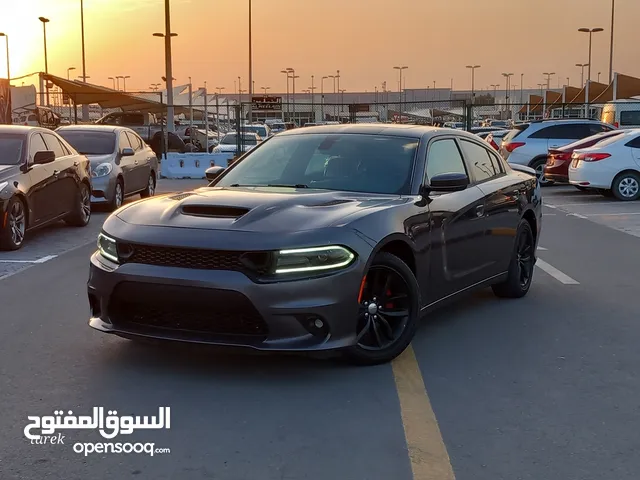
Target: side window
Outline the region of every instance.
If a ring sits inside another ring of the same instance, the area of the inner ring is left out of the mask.
[[[490,151],[488,151],[490,159],[491,162],[497,175],[499,175],[506,172],[505,171],[505,170],[503,162],[501,158],[496,154]]]
[[[31,136],[29,147],[29,154],[32,160],[37,152],[43,151],[47,151],[48,148],[40,134],[35,134]]]
[[[131,145],[134,149],[136,151],[138,151],[142,149],[142,144],[137,136],[133,134],[130,132],[125,132],[128,138]]]
[[[427,179],[429,180],[437,175],[448,173],[462,173],[467,174],[463,159],[456,143],[453,139],[435,140],[429,147],[427,159]]]
[[[531,135],[531,138],[558,139],[573,139],[577,140],[589,136],[590,133],[588,124],[565,124],[563,125],[558,125],[546,127]]]
[[[633,148],[640,148],[640,136],[632,140],[627,143],[626,146]]]
[[[63,157],[68,155],[68,154],[58,139],[53,135],[48,133],[44,133],[43,136],[47,145],[49,150],[55,152],[56,159]]]
[[[487,149],[470,141],[461,140],[462,149],[477,183],[491,178],[499,174],[500,170],[496,171],[495,167],[492,162]]]
[[[635,126],[640,125],[640,111],[636,110],[637,111],[624,111],[620,112],[620,126]]]
[[[131,144],[125,132],[121,132],[119,136],[119,150],[121,151],[125,148],[132,148]]]
[[[597,124],[591,124],[590,126],[589,124],[590,135],[594,135],[599,133],[611,131],[613,129],[610,127],[605,125]]]

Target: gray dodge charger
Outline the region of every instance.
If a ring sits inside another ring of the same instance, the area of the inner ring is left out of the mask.
[[[524,297],[531,285],[542,218],[540,186],[531,168],[510,166],[481,139],[464,131],[417,126],[389,125],[341,125],[291,130],[270,138],[226,168],[213,166],[207,173],[210,184],[194,191],[149,198],[120,208],[106,220],[91,261],[88,289],[91,316],[89,323],[94,329],[132,339],[158,339],[243,347],[272,351],[305,351],[339,349],[357,364],[374,364],[392,360],[410,344],[421,317],[431,309],[472,290],[491,286],[497,297]]]

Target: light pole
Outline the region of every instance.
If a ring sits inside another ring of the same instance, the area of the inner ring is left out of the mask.
[[[543,90],[546,85],[546,84],[543,83],[539,83],[537,84],[540,89],[540,95],[543,96]]]
[[[566,81],[567,80],[566,86],[570,86],[570,77],[566,77]]]
[[[574,66],[581,68],[581,87],[584,87],[585,84],[584,79],[584,68],[590,65],[588,64],[582,64],[578,63]]]
[[[337,92],[340,92],[340,70],[337,70],[336,76],[337,88]],[[341,112],[343,108],[343,107],[341,104]]]
[[[252,96],[254,92],[253,70],[252,61],[252,0],[248,0],[248,23],[249,21],[248,37],[249,49],[248,47],[249,61],[249,87],[248,85],[249,93],[248,120],[249,124],[251,124],[253,120],[252,115]]]
[[[403,90],[402,85],[402,71],[409,68],[407,67],[409,66],[394,66],[393,68],[399,71],[399,93],[400,98],[399,100],[401,104],[402,102],[402,94]],[[400,109],[402,108],[400,105]]]
[[[165,0],[164,4],[165,8],[165,33],[154,33],[153,36],[159,37],[163,37],[165,41],[165,60],[167,99],[167,116],[166,120],[167,130],[167,134],[175,131],[173,96],[172,56],[171,47],[171,38],[177,36],[177,34],[171,32],[170,4],[170,0]]]
[[[505,90],[505,98],[506,96],[505,103],[506,101],[505,111],[508,110],[510,103],[511,81],[511,77],[515,74],[513,73],[502,73],[502,76],[505,77],[506,81]]]
[[[341,95],[341,113],[343,112],[344,100],[344,94],[346,91],[345,89],[341,89],[338,91]],[[342,115],[341,116],[342,118]]]
[[[551,76],[555,75],[555,72],[546,73],[546,72],[542,74],[545,76],[546,76],[546,87],[548,91],[550,88],[550,84]]]
[[[238,103],[241,104],[242,102],[242,95],[243,91],[241,87],[241,77],[239,76],[237,77],[238,87]]]
[[[490,87],[492,87],[494,90],[494,103],[496,98],[497,92],[497,88],[499,88],[500,84],[491,84]]]
[[[321,113],[322,121],[324,121],[325,120],[324,115],[324,80],[328,79],[330,77],[328,76],[322,76],[321,79]]]
[[[117,78],[109,76],[111,77],[108,77],[108,79],[112,80],[112,86],[113,90],[116,90],[116,79]]]
[[[600,83],[600,80],[601,72],[598,72],[597,75],[597,82]]]
[[[521,73],[521,77],[520,92],[520,103],[523,104],[523,95],[524,77],[524,73]]]
[[[334,98],[333,96],[334,110],[334,120],[337,116],[336,106],[335,104],[337,103],[336,90],[336,79],[335,75],[329,75],[328,78],[331,78],[333,81],[333,90]]]
[[[264,95],[267,96],[267,92],[271,87],[268,86],[266,87],[265,88],[264,86],[260,88],[264,91]]]
[[[611,24],[611,31],[610,48],[609,71],[609,83],[613,82],[613,63],[614,41],[614,37],[615,15],[615,0],[612,0]]]
[[[154,83],[150,85],[154,91],[157,91],[161,84],[159,83]]]
[[[315,108],[315,91],[317,88],[317,86],[315,86],[314,75],[312,75],[311,78],[311,85],[309,88],[311,95],[311,105],[312,117],[314,123],[316,121]]]
[[[46,29],[46,25],[50,20],[44,17],[39,17],[39,20],[42,22],[43,26],[44,50],[45,70],[45,74],[48,74],[48,63],[47,52]],[[49,105],[49,94],[48,79],[45,83],[46,97],[46,104]]]
[[[6,49],[6,60],[7,78],[10,82],[10,69],[9,48],[9,39],[7,34],[0,32],[0,37],[5,37]]]
[[[72,71],[76,69],[75,67],[71,67],[67,68],[67,79],[70,80],[70,71]]]
[[[592,53],[592,34],[604,31],[604,28],[581,28],[577,31],[584,33],[589,33],[589,37],[588,70],[588,81],[592,80],[591,79],[591,75]]]
[[[220,141],[220,137],[219,118],[219,96],[225,88],[226,87],[215,87],[216,91],[217,89],[216,96],[216,120],[217,138],[218,142]],[[227,102],[227,118],[228,116],[228,100]]]
[[[281,70],[281,73],[286,74],[286,98],[287,108],[286,110],[287,114],[290,114],[290,104],[289,83],[290,73],[289,71],[285,69],[286,70]]]
[[[126,92],[126,79],[131,78],[128,74],[127,76],[117,76],[118,79],[122,79],[123,81],[123,91]]]
[[[466,68],[471,70],[471,81],[472,79],[471,86],[471,93],[472,103],[475,103],[475,71],[476,69],[482,67],[479,65],[467,65]]]
[[[292,88],[293,114],[293,122],[295,123],[296,110],[295,109],[295,79],[300,77],[295,75],[295,69],[288,67],[286,70],[290,75],[292,79]]]

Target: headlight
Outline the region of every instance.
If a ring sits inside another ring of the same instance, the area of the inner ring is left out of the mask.
[[[98,237],[97,244],[98,249],[101,255],[107,259],[118,263],[118,258],[117,245],[115,240],[107,236],[102,233],[100,233]]]
[[[0,182],[0,192],[1,192],[8,186],[8,182],[6,181],[4,182]]]
[[[94,169],[93,168],[92,176],[95,177],[100,177],[105,176],[110,174],[113,168],[112,164],[110,163],[103,163],[99,165]]]
[[[355,254],[346,248],[339,246],[326,246],[324,247],[304,248],[298,249],[282,250],[277,253],[276,274],[282,274],[298,272],[313,272],[343,268],[351,264],[355,258]]]

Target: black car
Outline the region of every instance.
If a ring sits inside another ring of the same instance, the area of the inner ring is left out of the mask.
[[[227,168],[213,167],[207,172],[212,184],[198,190],[141,201],[123,208],[106,219],[91,261],[88,291],[91,314],[89,324],[100,331],[134,339],[147,338],[250,347],[261,350],[288,351],[342,349],[354,362],[368,364],[390,361],[408,347],[423,313],[471,289],[492,286],[498,297],[524,297],[531,284],[541,223],[541,192],[532,169],[514,170],[480,138],[467,132],[419,126],[385,125],[347,125],[312,127],[284,132],[265,141]]]
[[[79,154],[55,132],[43,128],[22,126],[0,126],[0,250],[15,250],[23,246],[25,235],[28,231],[61,220],[72,226],[84,226],[88,224],[91,214],[90,194],[91,190],[91,180],[90,163],[86,156]]]

